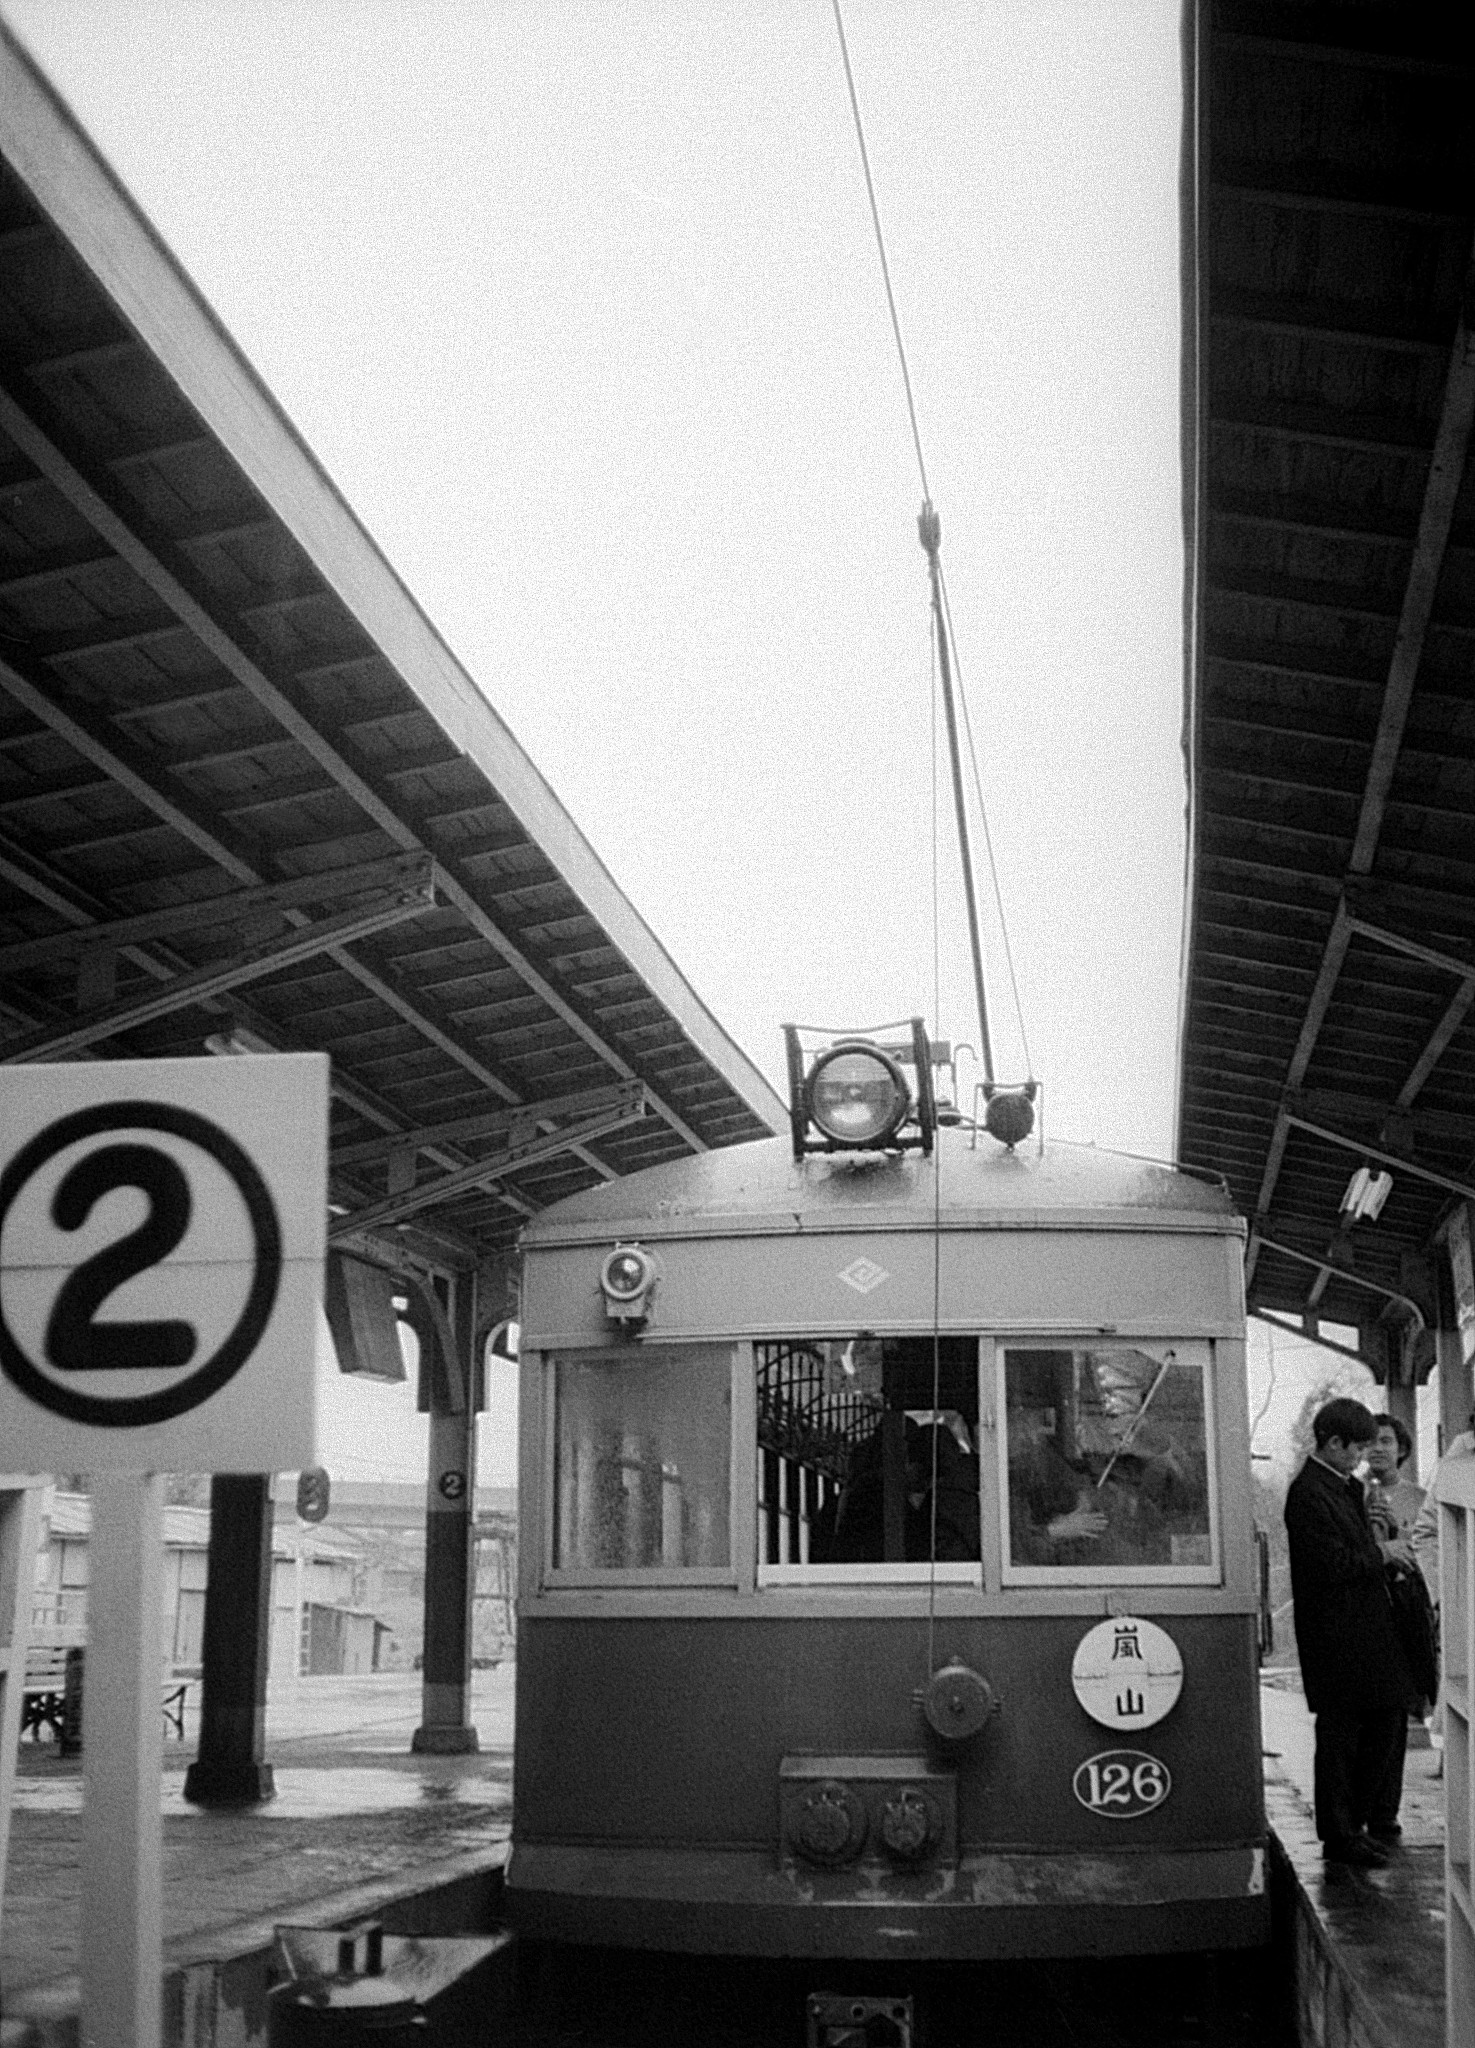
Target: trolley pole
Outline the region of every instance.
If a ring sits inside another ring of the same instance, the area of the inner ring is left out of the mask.
[[[993,1083],[994,1069],[988,1018],[983,959],[961,765],[948,636],[942,596],[939,558],[940,520],[930,501],[926,500],[918,519],[919,536],[928,560],[936,642],[948,738],[950,766],[979,1024],[981,1058],[986,1082]]]

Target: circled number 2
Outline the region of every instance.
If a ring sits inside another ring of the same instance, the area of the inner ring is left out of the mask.
[[[1088,1805],[1097,1809],[1114,1806],[1149,1808],[1161,1803],[1168,1790],[1164,1769],[1156,1760],[1146,1758],[1134,1765],[1118,1760],[1102,1764],[1088,1763],[1081,1772],[1085,1780]]]
[[[99,1148],[75,1164],[58,1185],[51,1206],[52,1221],[68,1233],[82,1228],[101,1198],[125,1188],[138,1188],[148,1200],[148,1214],[138,1227],[96,1253],[71,1272],[57,1296],[45,1331],[45,1354],[55,1368],[66,1371],[184,1367],[194,1355],[200,1338],[194,1324],[183,1320],[95,1322],[97,1311],[120,1286],[166,1259],[186,1235],[192,1212],[189,1184],[179,1165],[167,1154],[148,1144],[120,1143]]]

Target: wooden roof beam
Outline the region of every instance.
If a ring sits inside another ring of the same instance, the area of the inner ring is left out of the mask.
[[[1215,196],[1231,196],[1291,210],[1357,213],[1418,224],[1463,223],[1469,212],[1453,206],[1448,185],[1431,184],[1421,193],[1408,193],[1402,200],[1380,196],[1389,189],[1382,179],[1331,173],[1323,166],[1299,185],[1285,162],[1266,168],[1257,160],[1215,159],[1211,183]]]
[[[25,570],[0,574],[0,601],[28,589],[52,583],[89,570],[115,564],[116,558],[111,552],[94,544],[42,550]]]
[[[1445,393],[1387,683],[1362,810],[1349,867],[1355,875],[1370,872],[1392,782],[1464,468],[1475,414],[1475,342],[1462,316],[1456,331]],[[1475,280],[1467,273],[1467,287]]]
[[[164,696],[141,703],[116,707],[108,712],[109,723],[124,726],[134,721],[159,716],[165,717],[196,709],[207,708],[237,694],[240,687],[234,678],[227,678],[204,687],[174,695]]]
[[[1272,403],[1238,395],[1231,399],[1221,394],[1215,401],[1208,423],[1209,432],[1247,433],[1277,439],[1347,448],[1401,459],[1412,458],[1427,461],[1432,437],[1400,415],[1381,415],[1348,408],[1282,400]]]
[[[0,817],[8,817],[35,807],[66,801],[80,795],[94,795],[112,786],[102,775],[73,774],[30,786],[6,790],[0,797]]]
[[[1446,356],[1449,342],[1426,325],[1421,332],[1411,321],[1403,324],[1403,331],[1393,331],[1394,315],[1381,320],[1376,309],[1370,307],[1365,327],[1351,324],[1331,309],[1331,302],[1323,299],[1294,299],[1243,292],[1219,292],[1212,301],[1209,317],[1212,327],[1235,327],[1292,338],[1321,340],[1343,346],[1364,347],[1395,353]]]
[[[1226,524],[1298,536],[1307,535],[1351,543],[1406,548],[1414,545],[1415,535],[1410,526],[1368,525],[1350,526],[1311,516],[1309,506],[1298,516],[1291,511],[1267,512],[1250,508],[1211,502],[1208,508],[1208,519]]]
[[[1361,586],[1311,582],[1307,579],[1263,572],[1255,576],[1234,563],[1227,569],[1207,569],[1205,587],[1208,597],[1244,598],[1258,603],[1365,621],[1378,626],[1395,627],[1397,614],[1389,606],[1358,603],[1352,593]],[[1216,651],[1211,627],[1205,635],[1205,659],[1212,660]],[[1275,645],[1267,634],[1266,645]]]
[[[1213,29],[1214,50],[1268,60],[1277,64],[1300,64],[1339,69],[1359,69],[1470,82],[1470,65],[1386,49],[1373,40],[1363,49],[1347,40],[1361,22],[1360,11],[1349,10],[1335,16],[1321,16],[1321,22],[1336,22],[1336,38],[1323,40],[1291,32],[1300,26],[1295,15],[1284,16],[1285,33],[1272,35],[1220,27]],[[1251,19],[1264,21],[1264,9],[1258,6],[1245,10]],[[1369,17],[1376,25],[1397,17],[1382,13]],[[1413,23],[1425,18],[1411,10],[1406,18]],[[1306,26],[1320,25],[1313,16]]]

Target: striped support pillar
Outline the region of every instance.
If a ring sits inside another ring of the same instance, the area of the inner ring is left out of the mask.
[[[448,1370],[428,1372],[430,1419],[427,1485],[422,1721],[411,1739],[414,1754],[474,1753],[479,1747],[478,1732],[469,1719],[473,1592],[473,1520],[476,1448],[474,1344],[476,1328],[476,1282],[469,1274],[454,1281],[448,1321],[455,1357],[444,1362]]]

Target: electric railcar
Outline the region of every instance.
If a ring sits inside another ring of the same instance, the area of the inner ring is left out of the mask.
[[[926,1038],[914,1025],[909,1077],[895,1047],[849,1042],[827,1048],[807,1071],[791,1036],[792,1137],[704,1154],[604,1185],[550,1208],[526,1227],[522,1332],[522,1546],[513,1841],[506,1893],[514,1925],[540,1939],[762,1956],[992,1958],[1243,1948],[1268,1938],[1240,1223],[1221,1188],[1165,1165],[1023,1135],[1022,1097],[999,1096],[983,1122],[937,1129]]]

